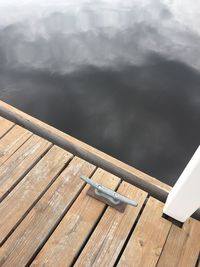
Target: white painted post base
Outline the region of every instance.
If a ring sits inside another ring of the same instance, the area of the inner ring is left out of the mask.
[[[176,183],[169,194],[166,202],[164,208],[163,213],[167,215],[180,222],[185,222],[200,206],[200,145],[197,150],[188,164]]]

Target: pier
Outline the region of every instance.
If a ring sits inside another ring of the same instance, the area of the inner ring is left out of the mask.
[[[200,233],[199,210],[180,227],[163,217],[163,210],[164,204],[171,187],[152,177],[72,137],[5,103],[0,100],[0,255],[0,266],[12,267],[33,266],[56,266],[106,266],[177,267],[199,267]],[[120,212],[112,207],[91,197],[87,193],[90,186],[80,179],[83,174],[96,182],[125,196],[137,201],[138,207],[127,205],[125,212]]]

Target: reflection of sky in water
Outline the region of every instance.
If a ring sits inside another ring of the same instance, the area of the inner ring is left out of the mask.
[[[84,141],[100,149],[169,183],[173,183],[182,170],[199,143],[200,128],[199,124],[200,104],[200,26],[199,6],[188,5],[186,1],[150,1],[100,1],[73,1],[73,4],[64,2],[48,1],[49,5],[42,4],[37,1],[26,1],[26,5],[15,4],[15,1],[10,1],[11,5],[3,4],[4,0],[0,3],[0,98]]]

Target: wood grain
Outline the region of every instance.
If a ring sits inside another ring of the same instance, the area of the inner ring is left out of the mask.
[[[171,226],[171,223],[160,216],[162,216],[163,204],[155,199],[150,197],[139,220],[133,233],[119,262],[117,266],[123,267],[125,266],[144,267],[152,267],[156,266],[158,260]]]
[[[80,175],[85,175],[90,176],[95,169],[95,167],[81,159],[75,157],[68,166],[34,207],[10,237],[4,244],[0,252],[0,266],[9,266],[21,267],[27,265],[33,256],[46,240],[64,215],[71,204],[79,194],[85,183],[80,179]]]
[[[118,192],[130,198],[136,199],[139,204],[137,208],[128,205],[124,213],[121,213],[110,207],[108,208],[98,224],[89,240],[83,250],[74,266],[83,266],[87,267],[92,266],[107,266],[105,267],[113,266],[118,256],[119,255],[128,235],[138,215],[147,196],[147,193],[123,181],[119,188]]]
[[[14,123],[5,119],[2,117],[0,117],[0,138],[6,133],[8,132],[10,128],[14,126]]]
[[[47,141],[42,138],[35,135],[33,135],[29,139],[0,167],[0,202],[13,188],[36,163],[44,154],[50,147],[51,143]]]
[[[32,134],[32,133],[25,129],[19,126],[14,126],[7,134],[0,139],[0,166],[26,141]]]
[[[0,204],[0,244],[4,243],[3,242],[12,230],[23,218],[35,202],[40,198],[42,194],[46,189],[54,180],[59,172],[63,169],[66,164],[72,157],[72,155],[60,148],[53,146],[50,150],[42,159],[24,178],[10,193]]]
[[[171,229],[165,245],[157,266],[160,267],[191,267],[195,266],[200,250],[200,222],[192,218],[185,222],[182,229],[174,225],[173,225]]]
[[[41,266],[53,266],[68,266],[75,258],[79,252],[98,221],[106,205],[103,203],[94,199],[87,195],[87,192],[89,188],[88,184],[81,193],[73,205],[67,213],[57,228],[31,265],[32,267]],[[120,182],[120,179],[113,175],[106,172],[101,169],[98,169],[93,176],[92,179],[105,186],[114,190]]]

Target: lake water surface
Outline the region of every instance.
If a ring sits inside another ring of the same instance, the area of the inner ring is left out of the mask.
[[[6,4],[0,6],[0,98],[10,104],[113,156],[169,184],[173,185],[199,144],[200,132],[200,61],[199,57],[200,49],[199,16],[195,13],[196,8],[191,6],[193,13],[187,11],[187,5],[183,3],[181,12],[179,7],[169,1],[144,1],[145,5],[132,1],[127,1],[126,4],[100,1],[95,3],[88,1],[77,1],[73,4],[61,2],[58,6],[54,0],[51,5],[30,2],[22,9],[17,3],[10,6]]]

